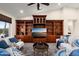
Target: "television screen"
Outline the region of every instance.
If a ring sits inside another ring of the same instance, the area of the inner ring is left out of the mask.
[[[32,37],[37,37],[35,38],[42,37],[46,37],[47,35],[47,28],[33,28],[32,31]]]

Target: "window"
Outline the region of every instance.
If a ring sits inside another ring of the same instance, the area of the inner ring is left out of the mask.
[[[9,35],[9,23],[1,21],[0,22],[0,37],[2,38],[10,36]]]

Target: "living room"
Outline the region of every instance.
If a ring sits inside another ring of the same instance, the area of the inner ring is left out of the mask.
[[[10,41],[8,45],[11,45],[8,47],[12,47],[9,49],[6,49],[5,46],[3,50],[7,50],[12,55],[8,54],[4,54],[4,56],[8,55],[13,56],[61,56],[62,54],[63,53],[64,56],[72,56],[70,55],[74,56],[76,56],[74,55],[79,56],[79,54],[75,52],[75,55],[74,53],[72,54],[70,53],[77,49],[77,52],[79,52],[79,41],[78,41],[79,39],[79,31],[78,33],[79,27],[78,28],[79,22],[79,3],[0,3],[0,29],[3,29],[1,30],[0,31],[0,39],[3,40],[5,40],[8,44],[7,40],[9,40]],[[10,49],[14,49],[17,50],[15,51],[17,52],[11,51],[15,53],[13,55],[10,51]],[[72,42],[74,42],[77,41],[77,43],[72,44],[74,43]],[[2,43],[1,43],[1,45],[4,44]],[[3,48],[2,46],[0,47]],[[5,34],[6,32],[6,36]],[[4,41],[0,41],[2,42]],[[38,48],[39,46],[39,50]],[[73,51],[72,49],[73,47]],[[60,52],[62,51],[62,53]],[[14,41],[16,42],[13,42]],[[65,49],[66,48],[68,49]],[[65,53],[67,54],[64,54]]]

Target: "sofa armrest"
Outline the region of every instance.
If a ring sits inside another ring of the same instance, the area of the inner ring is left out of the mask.
[[[20,41],[15,44],[15,45],[19,47],[19,49],[24,46],[24,42],[22,41]]]

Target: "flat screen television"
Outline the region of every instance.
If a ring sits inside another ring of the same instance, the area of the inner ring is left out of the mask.
[[[32,28],[32,37],[36,38],[47,37],[47,28]]]

